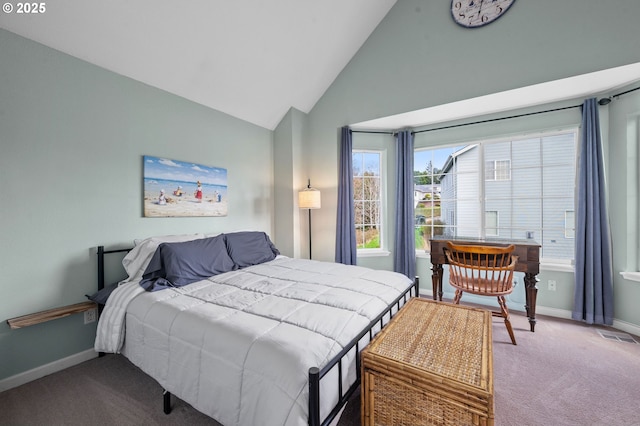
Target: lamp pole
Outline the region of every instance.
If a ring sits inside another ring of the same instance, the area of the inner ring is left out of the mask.
[[[311,209],[308,209],[309,227],[309,259],[312,259],[312,244],[311,225]]]
[[[309,242],[309,258],[311,261],[312,257],[312,242],[311,221],[311,208],[309,205],[308,212],[308,224],[309,230],[308,228]],[[307,190],[311,190],[310,179],[308,179],[308,181]]]
[[[312,232],[311,209],[317,209],[321,207],[321,196],[320,191],[311,187],[309,178],[307,187],[303,190],[299,192],[299,207],[302,209],[308,209],[309,239],[309,259],[312,259],[312,237],[311,232]]]

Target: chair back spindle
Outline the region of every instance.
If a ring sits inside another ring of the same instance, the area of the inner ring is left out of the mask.
[[[454,287],[459,288],[463,291],[483,295],[496,296],[511,293],[513,286],[513,273],[518,258],[512,255],[515,246],[500,247],[473,245],[456,245],[449,242],[445,250],[450,268],[450,275],[449,280]]]
[[[504,296],[513,292],[513,276],[518,257],[513,255],[514,245],[503,246],[465,245],[457,245],[447,241],[447,246],[443,249],[449,265],[449,282],[456,290],[453,303],[459,303],[463,293],[467,292],[472,294],[497,297],[501,312],[495,314],[503,317],[512,342],[515,346],[516,342],[509,317],[509,313]]]

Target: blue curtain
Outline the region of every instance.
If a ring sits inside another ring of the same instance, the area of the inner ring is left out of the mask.
[[[611,325],[613,321],[613,279],[612,254],[609,223],[606,205],[603,159],[597,99],[593,98],[585,101],[582,107],[582,118],[578,182],[578,195],[576,217],[576,239],[574,308],[572,314],[573,319],[582,320],[589,324],[598,324]]]
[[[354,266],[357,262],[357,251],[354,220],[353,186],[352,148],[353,146],[351,130],[346,126],[341,129],[341,139],[338,190],[337,221],[335,259],[336,262]]]
[[[414,206],[413,158],[414,154],[413,134],[408,130],[397,133],[396,138],[396,215],[394,259],[394,270],[414,279],[416,270],[415,249]]]

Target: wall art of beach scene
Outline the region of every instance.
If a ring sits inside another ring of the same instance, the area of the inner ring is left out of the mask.
[[[175,217],[198,216],[228,216],[227,169],[207,166],[199,164],[150,156],[143,156],[144,217]]]

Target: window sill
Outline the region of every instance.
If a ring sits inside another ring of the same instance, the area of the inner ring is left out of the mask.
[[[559,263],[548,263],[541,261],[540,266],[540,270],[543,271],[567,272],[573,273],[575,272],[573,264]]]
[[[431,258],[430,253],[429,253],[425,251],[416,251],[416,258],[420,258],[429,259]]]
[[[559,263],[540,261],[540,271],[546,271],[565,272],[574,273],[574,265],[567,263]],[[429,253],[421,251],[416,251],[416,259],[425,259],[430,260],[431,257]],[[623,273],[626,274],[635,274],[635,278],[628,278],[628,279],[640,281],[640,272],[638,273]]]
[[[640,272],[620,272],[620,275],[625,279],[631,281],[640,282]]]
[[[386,250],[379,250],[375,249],[377,250],[367,250],[357,251],[357,257],[385,257],[390,255],[390,252]]]

